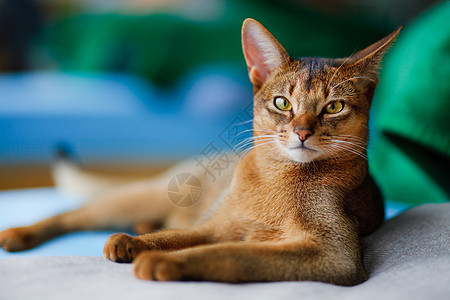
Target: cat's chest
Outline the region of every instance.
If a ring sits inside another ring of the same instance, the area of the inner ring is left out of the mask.
[[[277,165],[268,163],[251,157],[238,166],[236,175],[230,188],[227,211],[232,212],[239,218],[252,220],[266,224],[270,227],[276,228],[283,227],[288,220],[307,219],[312,215],[319,213],[321,209],[328,210],[347,196],[340,183],[347,181],[344,175],[338,173],[339,169],[317,168],[308,169],[303,167],[287,163]]]
[[[329,205],[323,200],[326,196],[326,191],[319,191],[298,185],[297,187],[290,189],[277,190],[271,189],[260,192],[247,190],[234,199],[239,199],[241,200],[232,201],[226,210],[233,221],[242,225],[242,239],[249,241],[282,240],[289,238],[301,238],[309,227],[308,224],[303,224],[305,220],[308,220],[319,212],[322,205],[324,210],[328,210]],[[313,201],[315,205],[310,205]]]
[[[255,220],[255,223],[261,223],[266,224],[272,228],[281,228],[289,221],[296,219],[302,215],[311,213],[310,208],[313,207],[316,209],[322,205],[326,205],[327,199],[331,199],[333,191],[324,187],[315,187],[307,182],[294,181],[281,183],[271,182],[260,183],[255,187],[248,189],[243,188],[239,192],[234,194],[230,203],[237,214],[241,215],[243,219]]]

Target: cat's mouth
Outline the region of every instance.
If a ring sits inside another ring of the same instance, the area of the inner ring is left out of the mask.
[[[294,150],[309,151],[317,152],[317,150],[313,149],[308,147],[303,144],[293,147],[289,147],[288,149],[290,150]]]
[[[300,145],[298,145],[285,148],[289,154],[290,158],[294,160],[295,161],[302,163],[307,163],[312,161],[316,159],[320,155],[320,151],[317,150],[303,144]]]

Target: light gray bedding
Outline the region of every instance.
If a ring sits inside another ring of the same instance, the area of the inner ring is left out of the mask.
[[[450,203],[419,206],[407,211],[388,221],[375,233],[365,238],[365,253],[364,264],[371,277],[365,283],[352,287],[343,287],[316,282],[287,282],[244,284],[230,284],[203,282],[148,282],[133,278],[131,265],[113,263],[101,257],[89,256],[16,257],[0,259],[0,300],[13,299],[66,299],[184,299],[306,299],[427,299],[450,299]]]

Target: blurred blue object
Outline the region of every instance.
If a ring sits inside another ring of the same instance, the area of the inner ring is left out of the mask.
[[[50,162],[57,143],[69,144],[83,161],[170,161],[197,154],[210,143],[219,138],[220,133],[236,119],[248,121],[251,117],[248,113],[248,108],[252,103],[252,88],[246,77],[236,70],[222,66],[210,66],[193,72],[171,91],[158,90],[139,78],[124,74],[92,74],[45,72],[36,72],[0,75],[0,89],[2,93],[0,100],[0,163]],[[222,143],[219,147],[226,148],[226,144]]]
[[[385,220],[390,219],[394,217],[404,211],[414,206],[412,205],[407,203],[389,200],[385,200]]]

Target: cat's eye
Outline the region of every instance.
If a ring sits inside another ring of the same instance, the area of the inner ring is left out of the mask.
[[[283,111],[289,111],[292,109],[292,105],[286,98],[282,97],[277,97],[274,99],[274,103],[275,107]]]
[[[344,103],[340,101],[336,101],[328,104],[325,108],[325,112],[329,114],[334,114],[338,113],[343,110],[344,106]]]

